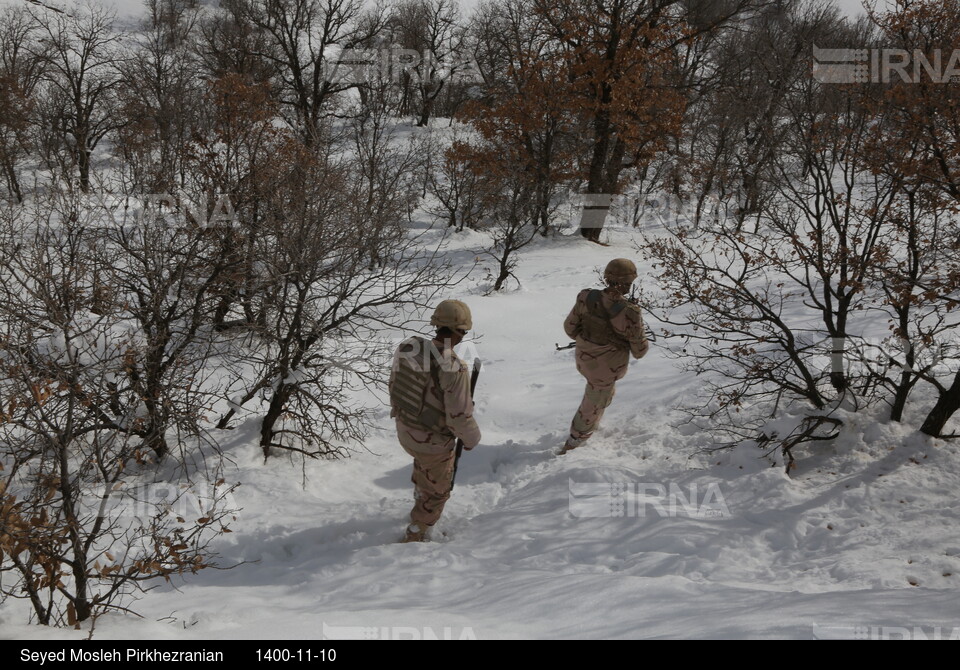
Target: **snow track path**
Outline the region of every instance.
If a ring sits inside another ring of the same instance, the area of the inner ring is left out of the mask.
[[[485,296],[481,280],[458,295],[473,308],[475,329],[468,343],[485,362],[477,393],[477,417],[485,437],[479,447],[463,454],[455,491],[429,544],[398,544],[411,505],[410,460],[397,444],[385,408],[364,448],[346,460],[305,464],[279,456],[263,465],[253,421],[239,426],[228,440],[241,515],[219,547],[224,570],[206,570],[178,585],[160,587],[132,606],[146,618],[106,616],[97,623],[97,638],[262,638],[379,637],[528,638],[762,638],[861,637],[897,627],[960,636],[960,501],[960,444],[930,440],[877,414],[845,415],[845,433],[834,442],[801,451],[793,478],[757,450],[704,451],[710,440],[681,425],[675,406],[698,390],[698,379],[678,373],[657,344],[646,358],[633,364],[593,440],[565,456],[556,455],[584,387],[569,352],[555,352],[554,342],[565,342],[561,324],[579,289],[595,284],[595,269],[617,255],[638,258],[625,234],[604,248],[573,238],[545,241],[526,250],[517,273],[523,284],[501,295]],[[48,630],[22,625],[22,602],[0,606],[3,637],[84,637],[86,632]],[[469,232],[451,241],[453,252],[476,248],[483,240]]]

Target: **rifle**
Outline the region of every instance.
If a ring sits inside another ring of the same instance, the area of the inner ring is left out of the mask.
[[[575,348],[577,343],[575,341],[561,347],[558,343],[555,343],[556,349],[558,351],[566,350],[568,349]]]
[[[464,443],[462,439],[458,438],[456,442],[454,466],[451,481],[450,491],[452,492],[458,468],[458,464],[464,448]],[[480,372],[483,364],[479,358],[475,358],[470,382],[470,392],[472,400]]]

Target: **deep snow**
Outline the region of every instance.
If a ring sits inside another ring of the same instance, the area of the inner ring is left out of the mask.
[[[109,614],[96,622],[96,639],[393,638],[665,638],[960,637],[960,562],[959,445],[919,435],[911,426],[888,423],[879,410],[840,414],[847,423],[839,439],[798,450],[798,467],[789,478],[778,458],[751,446],[710,452],[710,437],[684,424],[675,407],[698,390],[699,379],[678,372],[658,341],[647,357],[632,364],[597,434],[587,445],[562,457],[555,456],[584,387],[569,351],[556,352],[553,344],[566,342],[561,325],[579,289],[595,284],[597,270],[613,257],[630,255],[641,267],[641,281],[649,282],[649,265],[634,249],[632,232],[609,232],[610,247],[597,246],[572,235],[539,241],[523,252],[515,283],[500,295],[488,295],[483,261],[466,286],[446,297],[464,298],[473,310],[475,327],[460,353],[485,361],[477,393],[477,416],[485,439],[462,459],[456,488],[430,544],[398,544],[411,503],[410,459],[397,445],[381,391],[365,397],[378,408],[370,438],[347,460],[306,463],[306,484],[301,461],[280,456],[263,464],[253,419],[223,436],[240,517],[219,545],[221,570],[206,570],[174,585],[157,587],[132,606],[144,619]],[[25,603],[9,601],[0,608],[1,638],[80,638],[88,633],[25,625]],[[447,253],[468,261],[486,240],[482,233],[449,234]],[[911,409],[921,414],[926,408],[919,395]]]

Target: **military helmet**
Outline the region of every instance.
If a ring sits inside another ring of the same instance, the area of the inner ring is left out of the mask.
[[[638,277],[636,266],[631,260],[623,258],[611,260],[607,265],[604,272],[604,278],[607,282],[617,284],[630,284]]]
[[[431,319],[431,325],[438,328],[446,327],[452,329],[469,331],[472,327],[472,319],[470,309],[464,302],[457,300],[443,300],[436,308]]]

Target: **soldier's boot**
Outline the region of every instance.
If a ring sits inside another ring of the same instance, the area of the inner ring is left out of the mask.
[[[418,523],[414,522],[407,527],[405,535],[401,541],[402,543],[417,542],[425,542],[427,529],[426,527]]]
[[[576,448],[582,445],[586,440],[585,438],[580,439],[569,436],[566,441],[564,445],[557,454],[559,455],[563,455]]]

